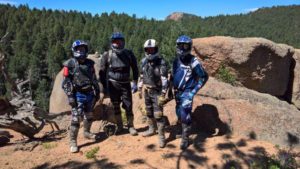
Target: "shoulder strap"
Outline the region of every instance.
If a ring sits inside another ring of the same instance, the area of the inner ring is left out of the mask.
[[[124,48],[124,53],[126,56],[128,60],[129,58],[129,64],[133,63],[132,62],[132,61],[131,57],[130,52],[125,49]],[[108,61],[109,67],[111,65],[111,61],[112,55],[113,54],[112,50],[109,50],[108,53]],[[123,59],[125,58],[119,57],[118,57],[125,65],[126,61]]]
[[[72,61],[73,61],[75,66],[74,67],[74,74],[75,72],[76,71],[80,71],[79,68],[80,67],[78,61],[75,61],[77,60],[73,58]],[[91,77],[87,72],[81,71],[81,73],[82,73],[86,76],[87,76],[91,81],[93,77]],[[87,60],[85,61],[88,62],[90,61],[91,63],[92,64],[88,66],[94,66],[94,61],[90,60]]]
[[[78,71],[79,65],[78,60],[77,62],[75,58],[72,58],[72,61],[74,65],[74,72],[77,71]]]
[[[110,67],[111,63],[112,51],[113,50],[109,50],[108,53],[108,58],[107,62],[109,65]]]

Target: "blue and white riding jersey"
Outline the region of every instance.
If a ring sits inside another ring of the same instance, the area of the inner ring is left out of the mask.
[[[173,82],[174,88],[180,91],[183,91],[188,89],[194,92],[195,93],[205,84],[208,79],[208,76],[206,72],[203,68],[201,64],[195,56],[191,56],[191,59],[189,64],[184,64],[179,57],[176,58],[173,63]]]

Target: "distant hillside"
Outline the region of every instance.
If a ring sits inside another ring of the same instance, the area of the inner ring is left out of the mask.
[[[262,8],[257,10],[257,11],[246,14],[232,15],[212,17],[205,18],[202,23],[204,27],[202,33],[207,32],[207,36],[214,35],[226,35],[238,37],[263,37],[269,39],[278,43],[284,43],[300,48],[300,6],[293,6],[278,7],[268,8]]]
[[[180,12],[175,12],[167,16],[165,20],[172,20],[177,21],[183,19],[197,18],[198,16],[191,14]]]

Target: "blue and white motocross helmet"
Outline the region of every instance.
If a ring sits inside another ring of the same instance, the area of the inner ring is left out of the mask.
[[[176,41],[176,52],[178,55],[183,57],[189,54],[190,54],[192,47],[192,40],[189,36],[183,35],[179,37],[178,38]]]
[[[77,40],[73,42],[72,47],[73,56],[77,59],[85,59],[87,57],[88,49],[88,45],[85,41],[79,40]],[[81,46],[83,46],[85,49],[85,51],[78,51],[77,48]]]
[[[120,52],[124,49],[125,45],[125,39],[122,33],[118,32],[116,32],[112,34],[111,39],[111,48],[116,51],[119,52]]]

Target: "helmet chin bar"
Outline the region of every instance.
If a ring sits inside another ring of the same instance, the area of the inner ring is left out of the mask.
[[[158,58],[159,54],[158,52],[154,54],[145,54],[145,56],[146,56],[148,60],[153,60],[157,58]]]
[[[85,59],[87,57],[87,53],[85,52],[75,52],[77,51],[73,52],[73,56],[77,59]]]

